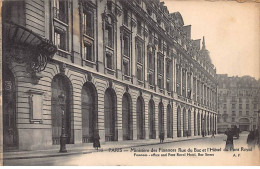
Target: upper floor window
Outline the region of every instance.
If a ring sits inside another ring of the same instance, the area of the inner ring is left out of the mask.
[[[94,33],[94,14],[92,12],[85,10],[84,9],[83,16],[83,30],[84,34],[89,35],[87,36],[93,37]]]
[[[236,107],[236,105],[234,104],[232,104],[232,109],[235,109]]]
[[[66,43],[66,32],[62,30],[56,29],[55,28],[54,35],[54,43],[58,48],[64,50],[65,52],[67,48],[65,47],[67,46]]]
[[[239,102],[242,103],[242,98],[239,98]]]
[[[127,60],[123,60],[123,74],[129,76],[129,62]]]
[[[107,23],[105,27],[105,43],[108,47],[113,48],[113,40],[114,42],[113,35],[113,26],[111,24]]]
[[[158,59],[158,72],[159,74],[163,74],[164,71],[163,70],[164,68],[163,63],[164,65],[163,61],[163,57],[161,56],[159,56]]]
[[[153,85],[154,83],[154,78],[153,73],[149,73],[148,77],[148,81],[150,85]]]
[[[167,62],[166,67],[166,77],[168,77],[169,79],[170,75],[170,62]]]
[[[123,13],[123,24],[127,26],[128,26],[128,14],[127,10],[124,10]]]
[[[54,18],[55,18],[65,23],[67,23],[67,17],[68,19],[67,10],[67,0],[54,0]]]
[[[246,109],[249,109],[249,104],[246,104]]]
[[[158,38],[158,48],[161,52],[162,48],[162,42],[161,38]]]
[[[254,109],[257,109],[257,104],[254,104]]]
[[[153,43],[153,34],[151,30],[149,30],[149,43]]]
[[[142,22],[139,20],[137,20],[137,34],[141,36],[142,36]]]
[[[142,67],[137,67],[137,78],[139,81],[143,81],[143,78],[142,73],[143,75],[142,71]]]
[[[124,35],[123,38],[123,53],[124,55],[129,57],[130,44],[129,41],[129,36]]]
[[[93,47],[91,43],[89,43],[85,42],[84,44],[84,48],[83,52],[84,50],[83,56],[84,54],[84,59],[90,61],[94,61],[93,54]]]
[[[141,44],[137,44],[136,49],[137,58],[137,62],[141,64],[143,63],[143,58],[142,45]]]
[[[154,60],[153,53],[151,52],[149,52],[148,57],[148,65],[149,63],[148,68],[154,70]]]
[[[111,53],[106,53],[106,67],[110,69],[113,69],[113,58]]]

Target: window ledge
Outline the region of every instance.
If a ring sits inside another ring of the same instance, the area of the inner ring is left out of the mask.
[[[67,27],[68,27],[68,24],[62,21],[57,18],[54,17],[53,19],[57,22]]]

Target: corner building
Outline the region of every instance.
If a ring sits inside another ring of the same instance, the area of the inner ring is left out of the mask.
[[[172,139],[177,137],[194,136],[209,134],[217,129],[216,101],[217,95],[216,69],[212,63],[203,38],[202,46],[200,40],[191,40],[191,25],[185,26],[180,12],[170,13],[162,1],[156,0],[55,0],[46,1],[22,0],[17,2],[9,1],[3,1],[3,48],[4,68],[3,75],[4,101],[3,105],[4,131],[4,149],[30,150],[59,147],[62,123],[62,114],[59,96],[63,93],[65,97],[64,119],[67,138],[67,144],[74,144],[91,143],[94,134],[99,133],[102,142],[144,139],[158,139],[160,132],[164,133],[166,139]]]
[[[251,131],[257,129],[258,117],[258,112],[260,108],[260,80],[256,80],[255,78],[248,76],[241,76],[243,77],[234,76],[230,77],[226,74],[218,74],[218,120],[218,132],[223,133],[229,128],[236,126],[242,131]]]

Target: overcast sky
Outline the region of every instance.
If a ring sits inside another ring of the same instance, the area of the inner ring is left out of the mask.
[[[205,35],[206,47],[209,51],[213,63],[217,69],[217,74],[227,74],[230,76],[238,76],[249,75],[260,79],[260,42],[260,3],[240,3],[229,1],[220,1],[216,2],[204,1],[182,1],[164,0],[165,4],[168,7],[169,13],[179,11],[183,18],[185,25],[191,25],[191,33],[192,39],[201,39]]]

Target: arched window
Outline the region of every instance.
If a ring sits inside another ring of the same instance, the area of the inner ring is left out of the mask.
[[[105,123],[105,140],[108,141],[117,141],[118,138],[116,124],[117,118],[116,95],[113,89],[112,88],[108,88],[105,92],[104,103]]]
[[[136,110],[137,122],[137,138],[140,139],[145,139],[145,117],[144,102],[143,98],[140,95],[137,100]]]
[[[154,102],[155,101],[151,100],[149,102],[149,113],[148,111],[149,115],[149,138],[151,139],[155,139],[156,137],[155,121],[155,115],[154,111],[155,109]]]
[[[88,83],[88,82],[84,84],[82,88],[81,106],[82,112],[82,139],[83,143],[92,142],[93,142],[93,138],[96,132],[98,132],[98,124],[97,97],[96,89],[92,83]]]
[[[123,135],[123,140],[131,140],[132,138],[132,111],[131,106],[132,104],[130,95],[127,93],[126,92],[123,96],[122,101],[122,119]]]

